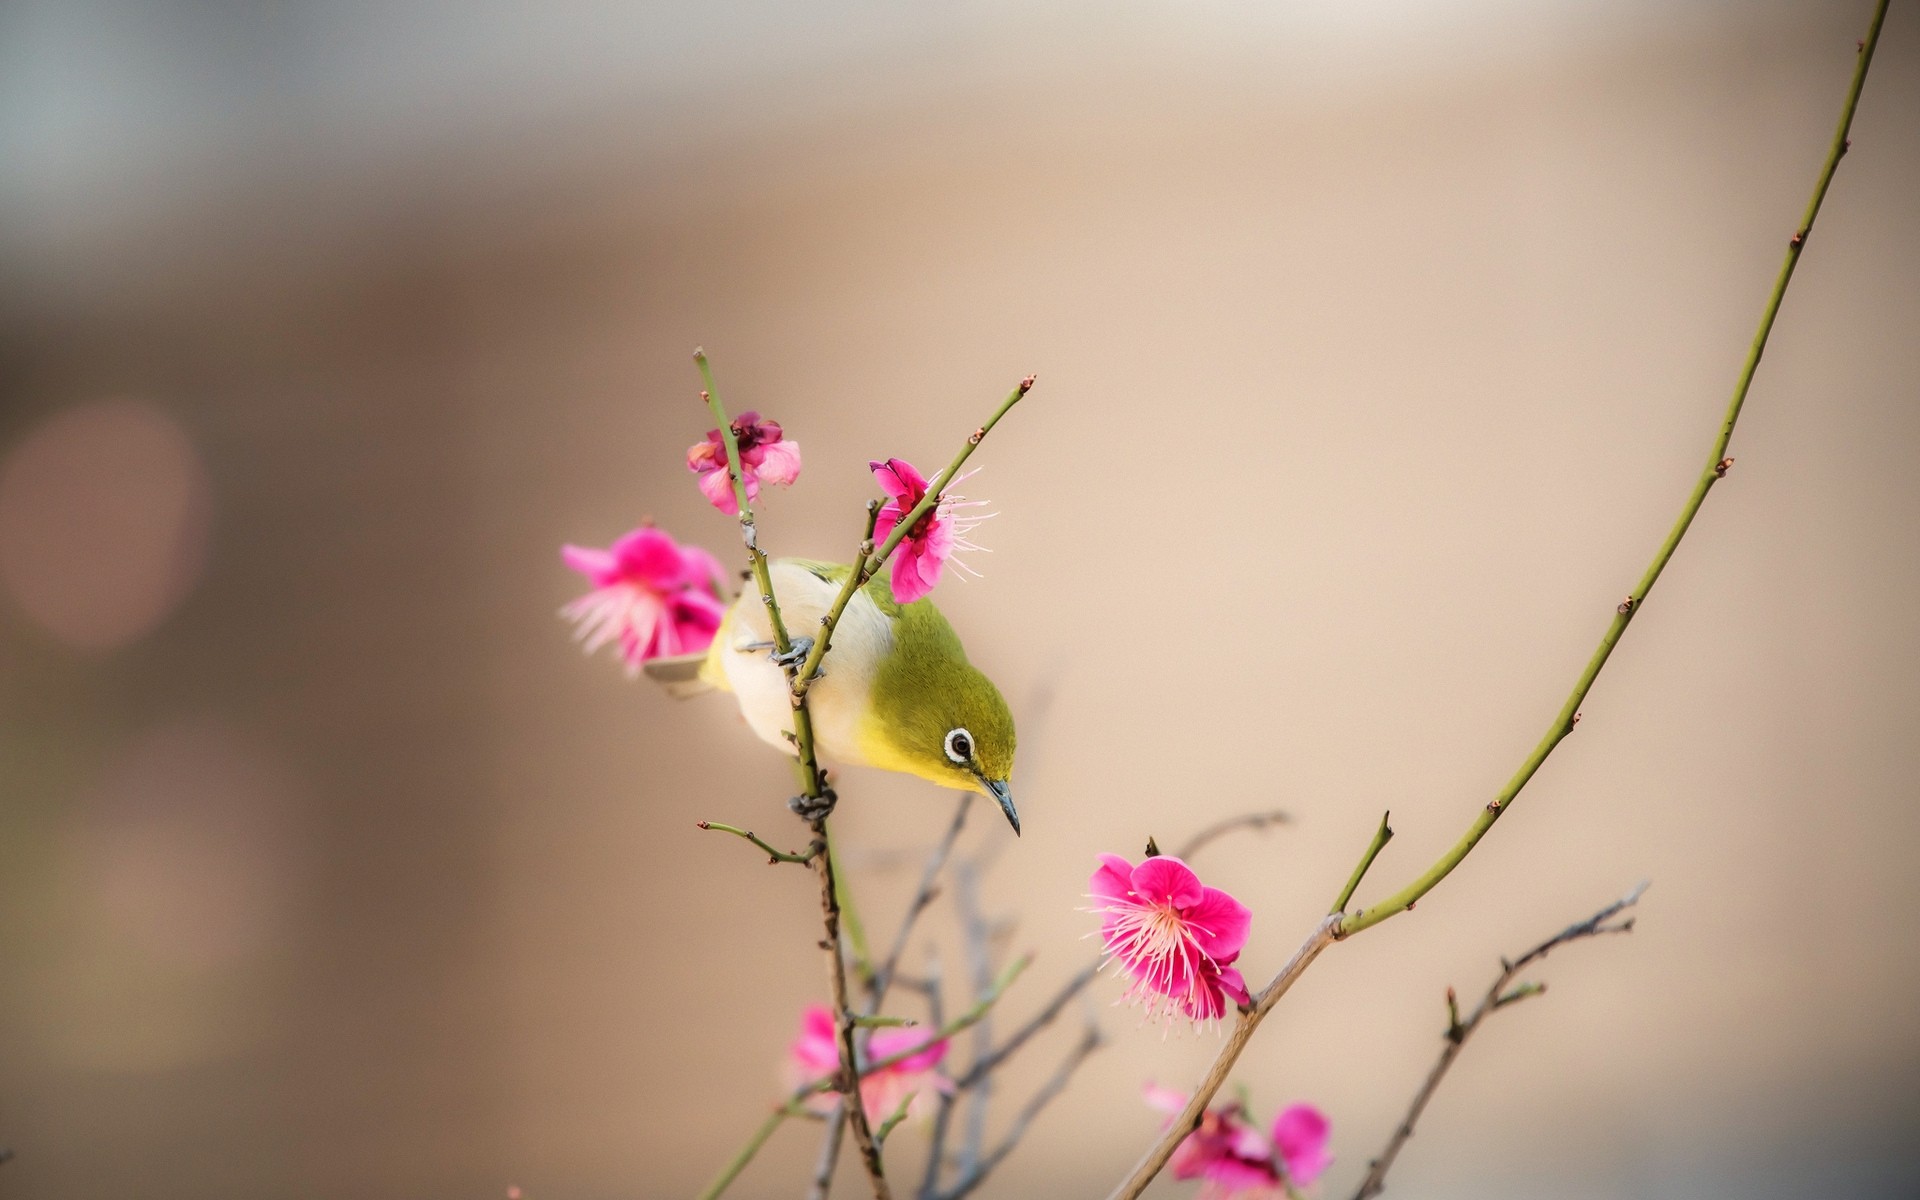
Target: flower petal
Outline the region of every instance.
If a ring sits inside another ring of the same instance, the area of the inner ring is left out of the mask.
[[[891,573],[891,584],[895,601],[902,605],[913,603],[927,595],[932,589],[932,585],[926,582],[921,572],[919,563],[920,555],[918,543],[909,538],[902,543],[895,552]]]
[[[738,504],[728,472],[723,467],[701,473],[698,479],[699,488],[713,506],[729,516],[738,515]],[[753,481],[751,475],[747,476],[749,499],[753,498]]]
[[[613,555],[605,550],[566,544],[561,547],[561,556],[565,565],[586,577],[597,586],[604,586],[617,578],[617,566]]]
[[[758,468],[759,478],[763,483],[778,486],[788,486],[796,481],[801,469],[801,459],[800,450],[796,442],[775,439],[763,445],[763,458]]]
[[[1131,904],[1137,903],[1131,896],[1132,863],[1120,856],[1104,853],[1099,855],[1100,864],[1089,881],[1089,891],[1094,898],[1113,903]]]
[[[680,549],[671,536],[656,528],[642,527],[628,533],[615,541],[609,549],[624,579],[642,582],[655,589],[662,590],[680,585],[684,573]]]
[[[1132,890],[1146,903],[1166,903],[1183,910],[1199,902],[1206,891],[1195,874],[1182,860],[1172,856],[1163,855],[1146,859],[1132,870]]]
[[[1189,1098],[1187,1094],[1149,1082],[1143,1086],[1143,1098],[1149,1106],[1170,1116],[1177,1116],[1184,1108]]]
[[[901,502],[902,513],[911,509],[927,493],[926,479],[910,464],[900,458],[890,458],[884,462],[870,461],[869,466],[883,492]]]
[[[1230,962],[1244,948],[1250,930],[1251,912],[1247,907],[1222,890],[1203,886],[1200,900],[1183,908],[1182,915],[1201,950],[1217,961]]]
[[[1331,1123],[1320,1110],[1309,1104],[1296,1104],[1283,1111],[1276,1119],[1272,1134],[1272,1140],[1291,1180],[1299,1186],[1309,1185],[1335,1160],[1327,1151]]]

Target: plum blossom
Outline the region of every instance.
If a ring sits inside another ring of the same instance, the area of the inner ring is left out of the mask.
[[[923,1116],[930,1092],[950,1092],[953,1083],[934,1071],[948,1050],[947,1040],[929,1041],[929,1035],[916,1029],[885,1028],[874,1031],[866,1046],[865,1060],[874,1063],[911,1050],[901,1061],[865,1075],[860,1085],[862,1103],[871,1122],[885,1121],[910,1095],[909,1114]],[[833,1013],[825,1005],[812,1005],[803,1012],[800,1033],[788,1049],[788,1082],[795,1087],[817,1083],[837,1072],[840,1060]],[[831,1111],[835,1100],[833,1092],[822,1092],[810,1098],[809,1105],[817,1111]]]
[[[1327,1150],[1331,1124],[1320,1110],[1309,1104],[1294,1104],[1281,1112],[1269,1133],[1262,1133],[1239,1100],[1205,1110],[1197,1128],[1179,1144],[1168,1164],[1175,1179],[1205,1179],[1198,1200],[1280,1200],[1290,1188],[1303,1188],[1313,1184],[1334,1160]],[[1149,1085],[1144,1092],[1148,1104],[1174,1118],[1184,1109],[1188,1097],[1177,1092]]]
[[[631,677],[647,659],[700,652],[710,644],[724,613],[724,572],[717,559],[700,547],[679,545],[666,532],[647,526],[627,532],[606,549],[566,545],[560,551],[565,564],[589,579],[594,589],[561,609],[559,615],[575,623],[575,637],[589,654],[612,642]]]
[[[1118,855],[1104,854],[1090,881],[1091,898],[1099,903],[1088,910],[1102,915],[1101,936],[1109,956],[1132,981],[1123,999],[1139,1001],[1151,1017],[1162,1016],[1169,1022],[1179,1015],[1198,1023],[1217,1020],[1226,1014],[1228,998],[1241,1005],[1251,1000],[1245,983],[1234,964],[1248,937],[1251,912],[1226,892],[1203,885],[1185,862],[1170,856],[1151,856],[1136,867]]]
[[[915,524],[893,552],[890,582],[895,600],[904,605],[926,596],[939,582],[946,562],[959,550],[981,550],[965,536],[990,515],[962,516],[958,510],[977,507],[985,503],[946,493]],[[881,488],[889,498],[878,513],[875,526],[875,539],[884,539],[925,496],[931,485],[912,465],[897,457],[882,462],[874,461],[869,464]],[[970,471],[955,480],[956,484],[974,474]],[[954,564],[964,570],[971,570],[956,559]]]
[[[729,422],[741,454],[742,476],[749,502],[757,500],[762,483],[784,486],[794,483],[801,470],[801,455],[797,443],[786,439],[779,423],[748,410]],[[687,451],[687,466],[698,475],[698,487],[714,506],[728,515],[738,515],[738,505],[727,470],[728,454],[721,430],[714,429]]]

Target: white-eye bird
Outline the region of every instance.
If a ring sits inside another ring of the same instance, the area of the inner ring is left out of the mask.
[[[839,762],[907,773],[948,788],[980,792],[996,799],[1017,835],[1021,826],[1009,787],[1016,742],[1013,718],[998,688],[968,660],[957,634],[929,599],[897,604],[886,574],[881,571],[854,593],[834,630],[821,670],[807,692],[817,754]],[[700,683],[732,692],[747,723],[763,741],[794,755],[792,693],[784,669],[773,659],[771,624],[759,591],[750,585],[730,607],[697,671]],[[779,558],[768,565],[785,626],[791,631],[818,630],[848,576],[849,565]],[[648,671],[669,684],[691,682],[691,660],[649,662]]]

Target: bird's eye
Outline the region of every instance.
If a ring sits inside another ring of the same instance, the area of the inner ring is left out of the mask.
[[[972,760],[974,748],[970,733],[965,728],[956,728],[947,733],[944,745],[946,756],[955,764],[964,765]]]

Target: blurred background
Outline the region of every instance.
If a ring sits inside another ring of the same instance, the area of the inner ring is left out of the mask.
[[[1021,841],[981,812],[963,845],[1033,968],[1003,1006],[1015,1020],[1087,961],[1082,893],[1095,856],[1278,805],[1293,826],[1216,844],[1202,870],[1256,910],[1247,974],[1265,979],[1323,912],[1386,807],[1399,833],[1360,896],[1383,896],[1448,846],[1534,744],[1691,485],[1826,146],[1870,3],[1147,3],[284,4],[11,0],[0,12],[0,1124],[0,1197],[622,1197],[691,1194],[767,1111],[801,1006],[825,998],[811,882],[693,824],[726,819],[796,842],[787,771],[715,696],[680,704],[577,651],[554,611],[582,590],[556,546],[605,543],[644,517],[731,556],[730,524],[701,501],[681,457],[708,426],[689,352],[703,343],[732,408],[769,411],[806,449],[806,476],[763,506],[763,540],[780,552],[846,557],[877,455],[937,465],[1023,373],[1040,385],[975,458],[992,554],[939,600],[1021,717]],[[1651,877],[1636,933],[1555,955],[1549,996],[1504,1013],[1475,1041],[1396,1170],[1392,1192],[1431,1198],[1920,1195],[1920,936],[1916,438],[1920,436],[1920,25],[1896,5],[1840,172],[1733,444],[1737,460],[1561,748],[1507,820],[1419,910],[1327,953],[1256,1040],[1239,1072],[1262,1114],[1307,1097],[1331,1113],[1339,1162],[1322,1194],[1347,1194],[1439,1050],[1445,986],[1476,994],[1511,955]],[[1218,1042],[1143,1028],[1107,979],[1093,993],[1111,1038],[985,1194],[1104,1194],[1158,1127],[1140,1084],[1191,1085]],[[838,822],[867,924],[889,931],[952,801],[924,784],[853,770]],[[812,1126],[779,1135],[734,1194],[792,1196],[817,1142]],[[1015,1101],[1071,1043],[1070,1020],[1008,1072]],[[927,920],[956,976],[951,913]]]

